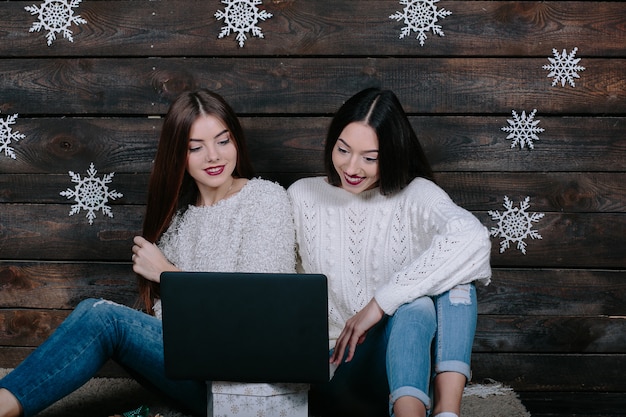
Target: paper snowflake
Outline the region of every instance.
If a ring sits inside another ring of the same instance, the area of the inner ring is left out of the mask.
[[[78,7],[82,0],[45,0],[40,7],[34,6],[26,6],[25,10],[29,11],[32,15],[38,15],[38,20],[30,28],[29,32],[40,31],[42,28],[48,31],[46,36],[48,46],[50,46],[56,38],[56,33],[62,33],[64,38],[73,43],[72,31],[68,28],[73,24],[85,24],[88,22],[79,15],[74,15],[74,8]]]
[[[520,203],[520,207],[513,207],[513,203],[505,195],[503,206],[507,209],[502,213],[496,210],[487,211],[494,221],[498,221],[497,227],[492,227],[490,234],[494,237],[498,237],[503,239],[500,243],[500,254],[509,248],[511,242],[517,242],[517,248],[524,254],[526,254],[526,244],[524,239],[528,238],[535,239],[542,239],[542,236],[536,231],[532,229],[532,223],[537,222],[544,217],[544,213],[534,213],[530,214],[525,210],[529,208],[530,197],[526,197],[523,202]]]
[[[444,9],[439,9],[434,5],[441,0],[400,0],[400,4],[405,6],[402,12],[397,12],[389,16],[390,19],[401,21],[406,25],[401,30],[399,38],[402,39],[414,32],[418,33],[417,37],[422,47],[427,37],[426,32],[431,31],[436,35],[445,36],[441,26],[436,24],[440,18],[444,18],[452,13]]]
[[[14,124],[19,114],[15,113],[17,114],[7,116],[7,118],[5,119],[0,118],[0,152],[4,152],[4,155],[13,159],[17,159],[14,150],[11,146],[12,141],[16,142],[19,140],[24,138],[26,136],[24,134],[20,134],[19,131],[12,131],[10,125]]]
[[[69,216],[79,213],[81,209],[88,211],[86,216],[91,226],[96,216],[95,212],[101,210],[103,214],[113,217],[111,207],[105,205],[111,200],[124,196],[114,190],[110,191],[107,186],[112,180],[114,173],[105,175],[101,178],[96,177],[97,171],[94,167],[92,162],[87,172],[89,176],[81,179],[80,175],[69,170],[69,174],[73,182],[77,184],[73,190],[69,188],[65,191],[60,192],[60,195],[74,200],[77,204],[72,205]]]
[[[501,130],[510,133],[505,139],[513,139],[511,146],[512,148],[519,144],[522,149],[527,145],[530,149],[534,149],[534,140],[539,140],[538,134],[545,131],[545,129],[537,127],[541,120],[533,120],[537,110],[535,108],[527,117],[525,111],[522,111],[522,115],[520,117],[515,110],[512,110],[513,119],[507,119],[509,126],[502,127]]]
[[[246,33],[251,32],[254,37],[265,38],[260,28],[256,25],[261,20],[263,21],[273,16],[264,10],[260,11],[256,5],[262,4],[262,0],[220,0],[226,6],[224,10],[219,10],[214,14],[217,20],[224,20],[225,26],[222,27],[218,38],[222,38],[230,35],[232,31],[237,33],[236,39],[241,47],[243,47],[246,39]]]
[[[552,65],[544,65],[543,69],[552,71],[546,77],[555,77],[551,85],[554,86],[560,82],[563,88],[567,82],[573,87],[575,87],[574,78],[580,78],[577,72],[585,70],[585,67],[578,65],[581,59],[582,58],[574,58],[578,48],[576,46],[569,55],[564,48],[560,55],[557,50],[553,49],[554,58],[548,58],[551,64]]]

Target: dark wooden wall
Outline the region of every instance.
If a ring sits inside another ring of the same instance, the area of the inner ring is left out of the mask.
[[[81,299],[96,295],[132,305],[136,289],[129,261],[132,237],[140,231],[149,172],[163,115],[171,99],[186,88],[206,87],[221,93],[242,117],[259,174],[287,186],[297,178],[321,173],[322,141],[331,115],[346,98],[368,85],[393,89],[403,102],[432,162],[441,186],[461,205],[474,212],[489,229],[498,225],[488,211],[502,211],[505,195],[516,205],[530,196],[528,212],[546,214],[531,226],[543,239],[526,239],[526,255],[514,246],[499,253],[500,238],[493,237],[493,283],[479,292],[479,320],[474,352],[474,380],[492,378],[514,387],[534,416],[620,415],[626,403],[626,56],[626,2],[557,1],[533,2],[443,0],[434,5],[452,13],[439,21],[445,36],[428,31],[423,47],[413,33],[399,40],[402,23],[388,17],[404,7],[396,1],[266,0],[257,7],[274,15],[259,23],[264,39],[250,35],[241,48],[233,35],[218,39],[223,22],[213,16],[226,5],[216,0],[84,1],[73,10],[88,22],[71,26],[73,43],[59,35],[48,47],[44,30],[28,33],[37,18],[23,9],[40,1],[4,1],[0,5],[0,120],[19,114],[9,128],[25,137],[11,143],[16,159],[0,153],[0,367],[13,367],[46,338]],[[59,193],[74,187],[69,170],[85,178],[92,162],[99,178],[114,173],[108,188],[124,195],[108,202],[113,218],[98,211],[91,226],[84,210],[69,217],[72,201]],[[542,131],[533,149],[513,147],[503,131],[513,112],[533,112]],[[553,51],[574,50],[584,68],[574,86],[554,85],[545,68]]]

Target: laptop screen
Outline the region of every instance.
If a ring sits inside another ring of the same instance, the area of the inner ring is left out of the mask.
[[[328,328],[327,311],[327,281],[325,275],[315,274],[183,272],[166,272],[161,275],[161,286],[165,371],[167,376],[174,379],[245,382],[293,382],[304,383],[327,382],[329,378]]]

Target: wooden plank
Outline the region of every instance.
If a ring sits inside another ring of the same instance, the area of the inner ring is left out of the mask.
[[[65,175],[59,174],[0,174],[0,202],[9,203],[39,204],[48,203],[56,204],[63,203],[74,203],[73,199],[69,200],[65,197],[60,195],[60,192],[75,188],[76,183],[72,182],[72,178],[67,172]],[[101,178],[105,175],[113,175],[110,182],[107,186],[109,190],[119,192],[122,196],[110,202],[109,206],[122,204],[137,205],[142,205],[146,203],[149,173],[135,174],[120,174],[116,172],[102,169],[97,165],[93,165],[97,170],[95,177]],[[73,172],[83,178],[89,177],[88,171],[89,163]]]
[[[626,297],[626,271],[562,269],[551,270],[531,268],[527,269],[507,269],[495,268],[490,286],[478,286],[479,304],[479,313],[483,315],[496,315],[589,316],[623,316]],[[116,264],[110,263],[94,263],[84,264],[35,262],[6,262],[0,268],[0,276],[4,291],[0,295],[0,305],[7,307],[54,308],[70,308],[83,298],[90,296],[100,296],[113,299],[125,296],[120,302],[129,303],[134,296],[134,283],[130,277],[129,263]],[[64,287],[62,279],[45,279],[50,276],[66,277],[72,282]],[[45,281],[45,287],[40,286]]]
[[[520,317],[480,315],[473,349],[474,353],[492,353],[496,354],[509,353],[609,353],[618,352],[624,345],[626,337],[626,322],[623,318],[589,317],[524,316]],[[37,309],[4,309],[0,310],[0,346],[38,346],[48,337],[69,314],[71,310]],[[116,299],[129,298],[117,296]],[[130,306],[135,305],[132,300]]]
[[[530,353],[534,352],[551,353],[612,353],[621,351],[626,344],[626,310],[623,316],[615,317],[544,316],[504,316],[482,315],[478,316],[478,322],[474,345],[474,352],[486,352],[501,353],[508,352],[519,353],[523,352]]]
[[[5,1],[0,8],[0,19],[3,23],[3,38],[11,40],[0,45],[0,56],[95,56],[118,55],[124,56],[273,55],[481,55],[501,56],[522,55],[549,56],[551,48],[571,44],[571,39],[576,39],[575,45],[587,56],[623,56],[626,39],[623,6],[620,2],[596,2],[592,8],[582,1],[513,2],[507,1],[449,1],[436,6],[452,12],[448,17],[438,19],[445,36],[438,36],[429,31],[423,48],[416,39],[417,33],[413,32],[404,39],[399,38],[404,23],[388,18],[404,9],[399,3],[367,0],[333,2],[332,8],[323,0],[268,2],[258,7],[273,16],[257,23],[264,35],[263,40],[249,34],[244,47],[239,47],[233,34],[222,39],[217,38],[225,21],[214,18],[214,13],[225,8],[218,2],[205,2],[176,0],[141,2],[127,0],[84,2],[74,11],[88,22],[70,26],[74,42],[70,42],[60,34],[49,48],[46,43],[44,30],[28,33],[36,18],[23,9],[33,3],[28,1]]]
[[[626,337],[624,316],[626,271],[586,271],[572,270],[540,271],[530,270],[494,270],[494,283],[487,287],[479,286],[479,319],[474,352],[577,352],[598,353],[619,351]],[[78,302],[87,297],[102,297],[133,306],[135,298],[135,280],[129,264],[15,263],[6,262],[0,268],[0,303],[3,307],[0,313],[4,327],[0,333],[0,345],[18,345],[35,346],[43,341]],[[570,305],[569,309],[560,307]]]
[[[10,173],[33,174],[66,174],[70,170],[83,174],[92,162],[99,171],[108,172],[149,173],[157,147],[162,123],[162,119],[134,118],[82,118],[78,117],[64,118],[30,118],[18,116],[15,124],[10,127],[26,137],[10,144],[16,155],[16,159],[0,158],[0,172],[4,174]]]
[[[28,348],[24,347],[16,347],[4,346],[0,345],[0,368],[14,368],[26,358],[35,348],[31,347]]]
[[[84,210],[70,217],[70,205],[7,205],[1,208],[0,251],[5,259],[37,260],[130,261],[133,236],[141,234],[143,213],[143,208],[134,206],[117,206],[112,208],[113,219],[98,211],[92,225],[89,224]]]
[[[129,262],[123,263],[17,262],[4,261],[0,266],[0,305],[4,309],[42,309],[65,310],[73,309],[82,300],[88,298],[103,298],[127,305],[135,305],[137,294],[136,277]]]
[[[499,113],[510,117],[512,110],[530,112],[538,108],[538,118],[551,114],[571,115],[576,114],[617,115],[626,113],[626,59],[587,58],[585,64],[594,70],[585,73],[574,88],[553,87],[543,67],[546,61],[538,58],[386,58],[228,58],[156,58],[0,59],[0,90],[4,91],[0,109],[4,114],[57,115],[145,115],[164,114],[170,101],[185,89],[201,86],[220,92],[239,114],[332,114],[340,103],[364,87],[379,86],[395,90],[408,113],[460,114]]]
[[[98,212],[93,225],[89,225],[84,209],[69,218],[71,200],[66,205],[58,204],[35,205],[27,204],[11,204],[2,206],[0,237],[0,249],[5,259],[27,260],[31,259],[48,260],[93,260],[126,261],[129,257],[132,237],[140,233],[143,210],[141,206],[116,205],[111,203],[113,219]],[[499,253],[501,238],[492,238],[492,266],[497,267],[541,267],[626,268],[623,234],[626,229],[626,215],[619,213],[576,213],[572,214],[545,213],[544,217],[531,226],[543,239],[526,239],[526,255],[517,249],[516,242],[505,252]],[[486,213],[478,212],[477,216],[488,229],[497,228],[498,222]],[[519,206],[519,201],[513,201],[514,208]],[[531,214],[535,212],[532,208],[526,213]]]
[[[609,117],[553,117],[537,113],[535,121],[539,121],[538,127],[545,128],[544,132],[538,134],[539,139],[532,150],[518,147],[511,148],[511,142],[500,128],[509,126],[508,120],[514,118],[509,110],[508,115],[476,116],[450,116],[436,117],[432,115],[409,118],[434,169],[438,171],[489,171],[508,172],[603,171],[602,164],[611,167],[613,172],[624,170],[623,157],[626,147],[623,139],[626,128],[626,119]]]
[[[491,285],[487,286],[478,285],[479,314],[498,316],[562,316],[595,317],[626,316],[626,270],[556,269],[529,268],[525,269],[494,268]],[[0,266],[0,306],[5,308],[70,309],[83,299],[89,297],[103,297],[128,305],[134,303],[135,291],[135,279],[129,262],[114,263],[110,262],[98,263],[28,261],[24,262],[4,260]]]
[[[17,346],[21,347],[26,346],[35,347],[43,343],[62,322],[69,315],[70,311],[66,310],[6,310],[2,309],[0,312],[0,344],[4,346]]]
[[[543,391],[537,392],[523,392],[519,393],[519,397],[524,405],[533,417],[566,417],[575,415],[577,417],[614,417],[623,415],[624,405],[626,402],[626,393],[620,392],[553,392],[547,393]]]
[[[548,399],[553,393],[568,392],[586,393],[588,399],[592,393],[615,392],[626,392],[625,382],[621,373],[626,363],[626,358],[624,354],[557,355],[551,354],[508,354],[474,353],[472,359],[473,381],[479,382],[489,379],[494,379],[514,388],[517,393],[541,391]],[[15,367],[31,352],[33,348],[15,347],[0,347],[0,367]]]
[[[501,131],[511,116],[434,116],[411,116],[410,120],[435,171],[444,172],[493,172],[559,172],[554,178],[571,194],[577,187],[587,194],[586,188],[612,184],[605,177],[587,180],[592,184],[568,184],[562,173],[575,171],[624,172],[626,125],[626,117],[540,117],[540,125],[547,130],[540,134],[533,150],[517,148],[512,149],[506,133]],[[12,144],[17,159],[0,158],[0,174],[66,174],[70,170],[82,173],[91,162],[102,172],[129,173],[150,173],[163,120],[142,118],[30,118],[20,116],[11,128],[26,137]],[[241,119],[257,171],[267,173],[314,173],[323,171],[323,145],[330,118],[323,116],[298,117],[294,116],[245,117]],[[526,185],[529,190],[546,188],[534,182]],[[475,187],[479,185],[461,183],[459,187]],[[556,205],[569,205],[567,197]],[[502,185],[515,182],[504,179]],[[615,191],[602,190],[610,194]]]
[[[597,353],[618,351],[624,343],[624,303],[626,280],[626,272],[565,270],[548,271],[524,270],[503,270],[495,269],[493,283],[487,287],[479,287],[479,320],[474,352],[589,352]],[[128,264],[14,263],[5,262],[0,268],[0,303],[4,308],[0,312],[5,327],[0,334],[0,345],[18,343],[33,347],[42,342],[80,300],[90,297],[102,297],[133,306],[135,294],[134,277]],[[34,308],[40,310],[22,310],[25,308]]]
[[[436,173],[437,183],[447,191],[456,203],[471,211],[503,210],[503,199],[505,195],[518,201],[530,196],[532,210],[541,212],[588,213],[592,212],[611,213],[626,213],[626,173],[446,173]],[[45,203],[57,204],[72,201],[60,196],[60,192],[75,186],[71,181],[71,177],[67,174],[0,174],[0,203],[40,204]],[[123,193],[123,196],[110,203],[113,205],[129,204],[134,205],[142,205],[146,202],[149,173],[127,174],[98,169],[97,177],[114,174],[108,189]],[[264,172],[258,174],[265,178],[276,179],[286,188],[295,180],[306,174],[296,172],[291,180],[283,178],[280,173]],[[87,164],[75,172],[83,177],[89,176],[86,172]],[[312,167],[307,175],[316,175],[316,168]],[[265,160],[264,155],[256,154],[258,158]],[[321,171],[323,167],[316,167]]]
[[[548,396],[553,392],[571,391],[576,392],[626,392],[626,380],[623,375],[623,371],[626,367],[626,355],[622,353],[610,354],[527,354],[505,353],[500,354],[486,353],[477,353],[472,355],[473,380],[478,381],[490,378],[514,388],[516,392],[533,391],[542,391]]]
[[[626,267],[625,246],[623,234],[626,229],[626,216],[622,214],[562,214],[545,213],[544,217],[530,227],[542,236],[542,239],[523,239],[527,246],[525,255],[518,247],[516,243],[512,243],[502,252],[502,242],[506,240],[500,237],[492,239],[492,253],[491,264],[495,267],[539,267],[622,268]],[[492,231],[498,228],[499,220],[482,213],[475,213],[481,222]],[[536,212],[532,207],[526,212],[529,216]],[[514,207],[519,208],[520,201],[512,201]],[[505,227],[508,221],[503,221]],[[521,232],[526,234],[528,229]],[[504,210],[500,210],[501,216]]]
[[[479,286],[477,290],[478,297],[479,314],[486,315],[541,316],[585,316],[589,317],[608,316],[626,316],[626,270],[559,269],[544,269],[531,267],[527,269],[494,268],[491,284],[487,286]]]
[[[464,173],[446,172],[436,174],[437,183],[447,191],[456,203],[469,210],[503,210],[503,196],[520,201],[529,196],[532,211],[582,212],[607,212],[622,213],[626,212],[626,177],[624,173],[589,173],[567,172],[543,173],[500,173]]]

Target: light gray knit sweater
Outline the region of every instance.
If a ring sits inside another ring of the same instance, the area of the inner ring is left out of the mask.
[[[285,189],[278,184],[265,180],[256,178],[251,180],[235,195],[212,206],[191,206],[182,214],[178,213],[157,244],[167,259],[181,270],[188,271],[244,272],[278,272],[293,273],[295,269],[295,254],[294,229],[291,206]],[[160,316],[160,299],[155,306],[155,315]]]
[[[440,187],[422,178],[415,179],[402,191],[392,196],[382,196],[377,188],[356,195],[328,184],[324,177],[300,179],[287,190],[293,204],[297,246],[302,270],[307,273],[324,273],[329,279],[329,320],[331,348],[349,318],[359,311],[374,297],[386,314],[393,314],[399,306],[422,296],[440,294],[458,285],[478,280],[486,285],[490,282],[491,270],[489,261],[491,244],[488,231],[472,214],[454,203]]]

